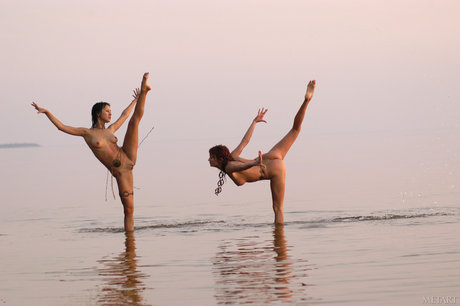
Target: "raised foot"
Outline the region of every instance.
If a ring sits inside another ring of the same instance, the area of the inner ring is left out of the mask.
[[[317,81],[313,80],[308,83],[306,94],[305,97],[306,102],[311,100],[315,89],[316,83],[316,82]]]
[[[141,85],[141,92],[147,92],[151,90],[151,86],[148,84],[148,80],[149,74],[147,71],[146,73],[144,73]]]

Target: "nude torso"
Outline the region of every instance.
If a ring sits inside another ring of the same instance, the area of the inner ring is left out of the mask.
[[[121,172],[128,170],[128,171],[132,170],[134,165],[131,160],[127,157],[125,153],[117,144],[118,138],[108,129],[88,129],[88,133],[84,136],[85,141],[88,145],[96,157],[105,167],[111,171],[114,176],[116,176]],[[113,162],[118,159],[122,164],[118,167],[114,167]]]
[[[248,182],[253,182],[261,180],[270,179],[277,173],[278,173],[278,169],[282,169],[284,172],[285,166],[284,161],[280,159],[264,159],[262,163],[266,166],[265,170],[261,171],[261,166],[254,166],[248,169],[238,172],[228,173],[228,175],[233,181],[236,185],[240,186]],[[239,158],[235,161],[231,161],[228,163],[245,163],[251,161],[243,158]]]

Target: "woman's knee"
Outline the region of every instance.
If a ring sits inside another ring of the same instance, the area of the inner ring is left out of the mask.
[[[293,142],[297,138],[300,133],[301,129],[301,123],[299,124],[294,124],[292,128],[289,132],[288,134],[290,134],[290,137],[294,139]]]

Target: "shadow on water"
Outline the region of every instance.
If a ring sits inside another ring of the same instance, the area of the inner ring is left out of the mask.
[[[262,239],[258,236],[250,236],[223,241],[219,246],[219,250],[213,260],[213,272],[215,279],[215,298],[219,304],[246,304],[253,303],[259,305],[277,302],[298,303],[309,301],[306,290],[309,285],[303,281],[307,276],[308,267],[306,261],[293,261],[290,257],[283,226],[274,226],[272,239]]]
[[[142,292],[147,288],[143,282],[148,276],[140,271],[137,266],[138,257],[136,255],[135,237],[133,232],[125,233],[124,249],[119,255],[112,258],[104,258],[98,261],[103,267],[98,269],[98,273],[102,278],[104,283],[101,287],[101,291],[98,298],[98,304],[103,305],[148,305],[143,302]]]

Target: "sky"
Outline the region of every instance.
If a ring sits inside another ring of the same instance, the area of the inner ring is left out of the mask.
[[[26,141],[43,143],[52,142],[55,137],[44,120],[34,117],[29,105],[32,100],[48,108],[66,124],[89,127],[91,104],[101,100],[111,102],[115,113],[120,112],[129,101],[131,90],[138,86],[143,71],[151,72],[152,92],[149,97],[152,105],[145,119],[145,130],[156,124],[164,139],[203,138],[219,136],[210,126],[219,127],[219,135],[231,137],[242,130],[259,107],[269,107],[267,119],[271,119],[275,131],[289,123],[303,96],[306,84],[311,79],[317,79],[318,87],[309,119],[317,131],[328,132],[453,126],[460,122],[457,84],[460,72],[459,46],[460,22],[458,18],[460,3],[456,1],[135,1],[4,1],[0,3],[2,51],[1,64],[2,89],[1,118],[2,142]]]
[[[130,103],[132,89],[138,87],[143,73],[149,70],[152,89],[147,99],[146,111],[140,127],[141,136],[154,129],[145,145],[149,150],[173,142],[184,142],[193,151],[197,146],[201,150],[220,142],[236,146],[260,107],[268,107],[267,124],[258,127],[246,157],[255,157],[258,149],[267,150],[286,133],[303,98],[308,80],[316,79],[317,85],[315,95],[308,109],[302,133],[306,135],[335,135],[361,133],[373,135],[366,143],[370,146],[381,138],[381,133],[401,134],[413,131],[436,130],[459,132],[460,126],[460,109],[458,85],[460,78],[460,2],[451,0],[345,1],[312,0],[296,1],[253,0],[141,1],[50,1],[1,0],[0,5],[1,72],[0,143],[31,142],[46,146],[84,146],[83,140],[59,133],[43,115],[38,116],[30,104],[34,100],[68,125],[90,127],[90,108],[97,101],[110,102],[115,117]],[[308,142],[299,141],[297,152],[308,152]],[[336,141],[330,144],[333,151],[348,147]],[[159,160],[167,162],[168,156],[156,156],[155,162]],[[202,162],[206,163],[207,154],[204,150]],[[124,135],[124,127],[116,134]]]

